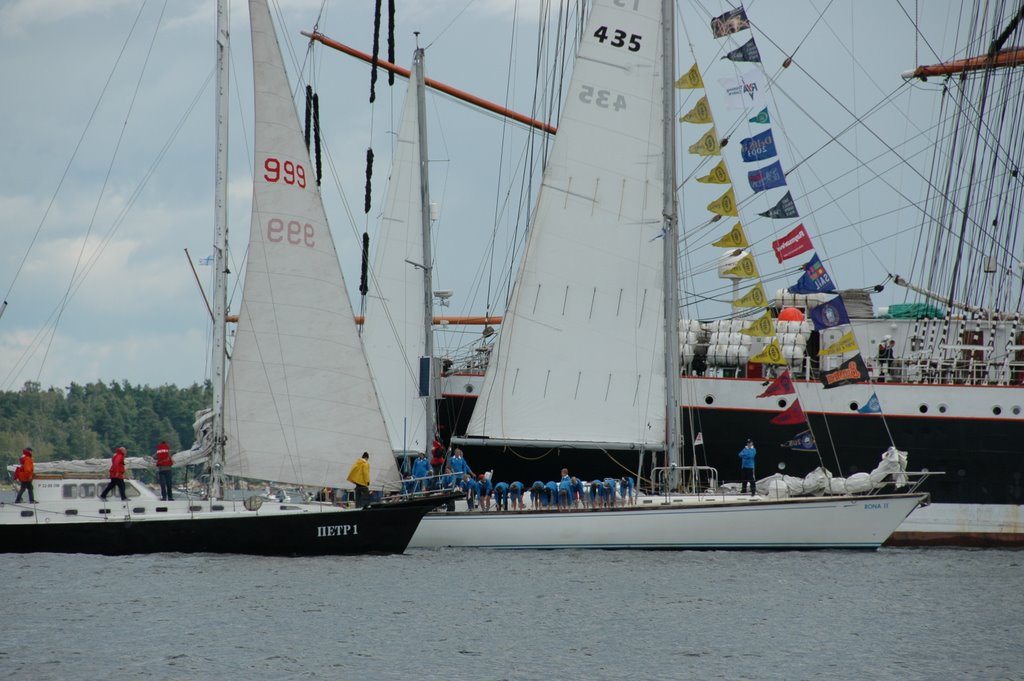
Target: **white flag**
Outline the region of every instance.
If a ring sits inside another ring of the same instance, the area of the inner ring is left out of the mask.
[[[727,78],[718,80],[727,94],[727,106],[731,109],[748,109],[755,108],[759,109],[765,106],[764,91],[764,82],[761,72],[756,69],[752,69],[737,79]]]
[[[703,445],[703,441],[702,432],[699,432],[696,436],[693,442],[694,446]]]

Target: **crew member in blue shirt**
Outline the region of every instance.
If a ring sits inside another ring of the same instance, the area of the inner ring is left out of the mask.
[[[413,462],[412,469],[412,474],[416,481],[415,486],[415,491],[425,491],[426,487],[426,480],[430,474],[431,468],[425,452],[419,452],[417,459]]]
[[[755,461],[756,455],[756,451],[752,439],[748,439],[744,448],[737,454],[741,461],[741,476],[742,486],[741,493],[746,494],[748,481],[750,483],[751,495],[752,497],[756,495]]]
[[[605,478],[604,483],[606,494],[606,503],[608,507],[615,507],[617,498],[617,480],[613,478]]]
[[[546,491],[544,483],[538,480],[531,485],[531,498],[533,510],[538,510],[542,508],[543,504],[543,498]]]
[[[480,474],[477,481],[479,486],[479,505],[481,511],[489,511],[490,509],[491,494],[493,487],[491,482],[486,474]]]
[[[572,500],[572,505],[577,507],[581,506],[586,507],[586,502],[584,488],[582,481],[578,478],[572,476],[571,480]]]
[[[561,510],[570,508],[572,497],[572,482],[566,467],[561,470],[561,478],[557,490],[557,507]]]
[[[509,486],[509,499],[512,510],[516,510],[520,511],[524,510],[523,501],[524,484],[519,481],[513,481]]]
[[[623,477],[619,483],[621,498],[622,496],[623,505],[634,505],[635,501],[633,493],[635,485],[634,480],[630,477]]]
[[[508,509],[509,484],[505,482],[496,482],[493,487],[493,496],[496,511],[507,511]]]
[[[466,460],[461,449],[455,449],[449,463],[453,472],[460,478],[466,473],[473,474],[473,473]]]
[[[462,489],[466,496],[468,510],[473,510],[474,506],[474,501],[479,495],[480,487],[476,479],[475,479],[468,473],[463,473],[463,480]]]
[[[544,503],[546,508],[554,507],[557,506],[558,500],[558,483],[554,481],[548,481],[545,485]]]

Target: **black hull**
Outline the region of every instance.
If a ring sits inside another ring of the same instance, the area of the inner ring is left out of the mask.
[[[252,513],[232,516],[134,520],[98,520],[94,522],[0,524],[0,551],[8,553],[48,552],[122,555],[164,552],[197,553],[232,553],[265,556],[307,556],[375,554],[396,554],[404,552],[422,517],[440,504],[459,495],[438,495],[425,498],[372,505],[360,510],[345,512],[298,512],[276,515]]]
[[[738,453],[747,437],[753,438],[757,448],[757,478],[780,472],[800,478],[824,463],[833,474],[845,476],[874,469],[892,440],[910,453],[909,469],[945,473],[928,479],[925,487],[935,503],[988,504],[1024,504],[1024,422],[975,418],[931,418],[889,415],[886,419],[860,414],[831,414],[807,413],[817,438],[821,454],[791,450],[781,445],[807,426],[778,426],[770,423],[770,412],[716,406],[712,408],[682,408],[683,441],[690,444],[700,432],[706,445],[697,448],[697,464],[716,467],[723,482],[740,480]],[[562,466],[583,479],[636,475],[639,459],[637,452],[607,452],[578,449],[541,450],[520,448],[513,450],[460,445],[475,473],[494,469],[495,480],[531,482],[557,479]],[[454,433],[464,433],[476,397],[453,397],[438,403],[446,408],[439,412]],[[686,445],[686,463],[693,463],[693,447]],[[648,453],[644,471],[649,470],[651,457]]]

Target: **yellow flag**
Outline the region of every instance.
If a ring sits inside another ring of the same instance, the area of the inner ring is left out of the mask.
[[[747,240],[741,223],[737,222],[731,230],[717,241],[712,244],[714,246],[728,248],[745,248],[749,246],[749,242]]]
[[[695,63],[688,72],[680,77],[675,83],[675,88],[680,89],[687,89],[704,88],[704,84],[696,63]]]
[[[760,337],[772,337],[776,333],[774,321],[770,310],[766,310],[763,316],[751,323],[751,325],[741,330],[741,334]]]
[[[730,275],[742,278],[752,278],[760,276],[752,253],[748,253],[738,260],[733,267],[721,273],[724,275]]]
[[[708,205],[707,208],[710,212],[725,216],[738,217],[737,207],[735,201],[733,189],[731,188],[720,197]]]
[[[704,156],[711,156],[720,155],[720,149],[719,143],[714,126],[709,131],[702,136],[697,142],[688,148],[689,153]]]
[[[739,299],[732,301],[732,306],[742,308],[767,307],[767,299],[762,284],[758,283]]]
[[[708,174],[702,177],[698,177],[697,181],[702,183],[719,184],[729,184],[731,180],[728,172],[726,168],[724,159],[722,159]]]
[[[819,350],[819,355],[840,354],[856,350],[858,346],[853,332],[851,331],[843,335],[839,340],[825,348]]]
[[[680,122],[685,122],[699,124],[705,124],[713,122],[708,101],[706,96],[701,97],[692,109],[680,118]]]
[[[753,356],[749,357],[747,361],[751,363],[757,363],[777,365],[785,365],[786,361],[778,344],[777,340],[773,340],[770,344],[765,347],[762,351]]]

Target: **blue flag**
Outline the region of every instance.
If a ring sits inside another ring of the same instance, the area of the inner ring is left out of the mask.
[[[881,413],[881,407],[876,393],[873,393],[870,399],[862,406],[858,409],[858,413],[866,414]]]
[[[774,143],[772,132],[771,129],[749,138],[741,140],[741,154],[743,162],[751,162],[775,157],[777,153]]]
[[[800,294],[808,294],[830,292],[837,290],[835,286],[816,253],[804,266],[804,274],[796,284],[788,288],[789,293]]]
[[[794,450],[803,451],[817,451],[816,443],[810,430],[805,430],[781,445]]]
[[[845,324],[849,324],[850,320],[846,311],[841,296],[837,296],[829,302],[814,307],[810,311],[810,315],[815,328],[820,331],[825,329],[832,328]]]
[[[780,161],[775,162],[763,168],[748,172],[748,181],[753,191],[758,192],[777,187],[786,185],[785,175],[782,169]]]

